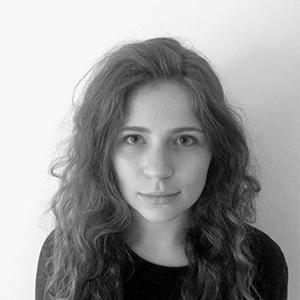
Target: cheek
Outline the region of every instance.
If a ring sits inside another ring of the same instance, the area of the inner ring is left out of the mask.
[[[182,179],[184,181],[187,188],[189,192],[192,192],[193,194],[197,194],[201,193],[205,184],[208,170],[210,162],[210,157],[211,157],[209,153],[206,154],[201,156],[194,157],[194,159],[190,159],[186,164],[186,168],[183,176]]]
[[[126,155],[119,153],[118,153],[114,155],[113,160],[113,167],[118,179],[119,185],[124,187],[130,185],[130,182],[135,180],[135,175],[137,167],[137,160],[131,155]]]

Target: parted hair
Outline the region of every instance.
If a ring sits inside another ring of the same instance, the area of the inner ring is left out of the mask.
[[[55,158],[50,165],[51,174],[59,179],[59,188],[52,198],[49,210],[54,214],[55,226],[51,240],[51,247],[45,267],[47,274],[47,282],[43,299],[53,300],[114,299],[121,300],[123,296],[124,266],[129,263],[134,271],[134,264],[125,246],[124,233],[132,220],[130,208],[120,192],[112,162],[112,154],[116,138],[124,117],[129,94],[139,86],[156,81],[172,81],[184,86],[189,94],[193,111],[200,122],[206,135],[212,155],[205,186],[199,198],[192,207],[192,224],[185,234],[185,250],[188,261],[187,271],[183,278],[180,295],[181,300],[247,299],[253,300],[256,293],[253,283],[255,272],[255,266],[247,237],[247,224],[255,222],[255,198],[261,187],[255,176],[247,140],[247,135],[240,114],[228,103],[217,75],[206,58],[196,50],[171,37],[159,37],[140,41],[126,42],[108,51],[85,76],[86,81],[79,100],[74,103],[72,130],[66,142],[63,154]]]

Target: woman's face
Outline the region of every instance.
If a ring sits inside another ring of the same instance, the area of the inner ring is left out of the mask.
[[[129,98],[125,121],[121,127],[113,155],[113,164],[121,193],[131,208],[135,217],[144,218],[151,222],[168,222],[178,218],[185,218],[192,205],[196,202],[204,187],[211,156],[205,136],[200,123],[193,113],[189,97],[184,88],[178,84],[169,82],[150,84],[141,87],[134,91]]]

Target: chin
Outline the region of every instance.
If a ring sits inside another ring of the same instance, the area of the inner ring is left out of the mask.
[[[179,214],[169,214],[166,212],[162,212],[142,213],[138,212],[137,215],[137,217],[142,218],[150,222],[157,223],[164,223],[169,222],[175,219],[181,215]]]

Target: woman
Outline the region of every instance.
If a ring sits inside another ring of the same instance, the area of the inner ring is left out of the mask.
[[[38,267],[36,285],[36,299],[180,299],[184,300],[205,299],[265,299],[279,300],[287,299],[287,287],[288,271],[284,256],[279,246],[266,234],[250,225],[255,219],[254,199],[260,189],[259,183],[250,171],[249,152],[243,127],[239,117],[226,101],[220,82],[207,61],[194,51],[186,48],[173,38],[156,38],[138,42],[129,43],[111,52],[95,65],[86,84],[83,100],[77,107],[74,117],[74,129],[65,154],[52,167],[52,174],[60,179],[59,191],[54,195],[51,207],[56,219],[55,228],[43,244]]]

